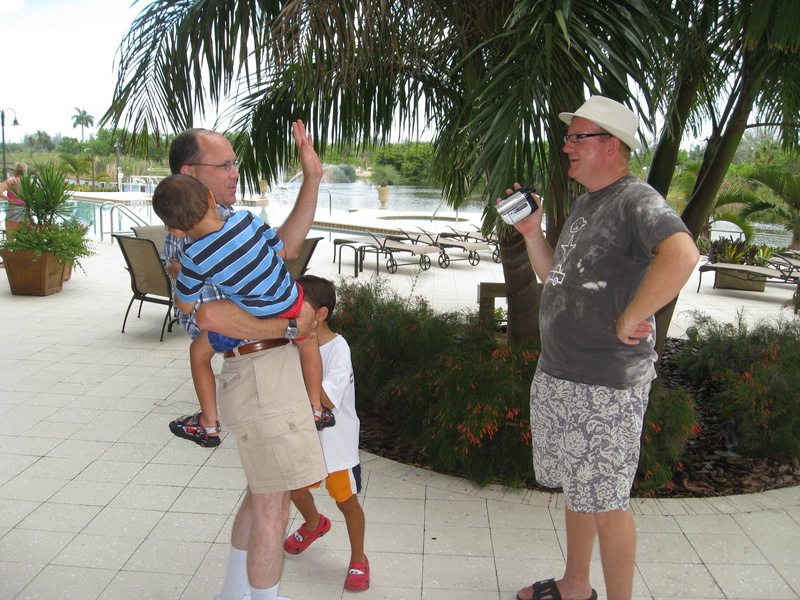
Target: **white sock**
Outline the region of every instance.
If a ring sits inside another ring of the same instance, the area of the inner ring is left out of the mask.
[[[278,596],[278,590],[280,585],[279,581],[275,586],[265,589],[261,589],[250,587],[250,596],[251,600],[291,600],[291,598],[282,596]]]
[[[218,595],[219,600],[242,600],[246,596],[250,589],[247,572],[247,551],[238,549],[231,545],[229,549],[229,554],[225,577],[222,592]]]

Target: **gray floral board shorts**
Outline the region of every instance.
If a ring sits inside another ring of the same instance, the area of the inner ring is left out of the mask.
[[[625,390],[568,381],[552,377],[537,369],[531,388],[531,423],[534,465],[537,481],[543,486],[563,489],[568,509],[574,512],[595,513],[628,509],[631,488],[638,464],[642,424],[649,397],[650,383]]]

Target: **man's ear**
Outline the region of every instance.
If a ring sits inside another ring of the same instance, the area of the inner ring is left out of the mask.
[[[181,174],[188,175],[194,177],[194,168],[188,165],[184,165],[180,167],[179,173]]]
[[[175,236],[179,238],[183,238],[187,237],[188,234],[182,230],[174,228],[168,228],[168,232]]]
[[[608,144],[609,154],[615,154],[621,150],[622,146],[622,141],[618,138],[612,135],[609,135],[608,139],[609,145]]]

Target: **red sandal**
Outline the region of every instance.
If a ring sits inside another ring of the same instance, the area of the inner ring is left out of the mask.
[[[350,563],[344,586],[345,589],[353,591],[359,591],[368,589],[370,584],[370,571],[369,562],[365,555],[365,562],[360,562],[354,561]]]
[[[301,553],[320,537],[321,537],[331,529],[331,521],[320,513],[320,521],[317,527],[314,531],[309,531],[306,527],[306,523],[303,523],[297,531],[286,539],[284,545],[284,550],[288,553],[297,555]]]

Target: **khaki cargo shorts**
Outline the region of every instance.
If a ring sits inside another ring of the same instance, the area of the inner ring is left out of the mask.
[[[236,438],[242,466],[251,492],[256,493],[288,491],[307,486],[326,478],[327,471],[304,382],[297,349],[291,344],[241,356],[226,358],[222,370],[217,376],[218,403],[221,420]]]

